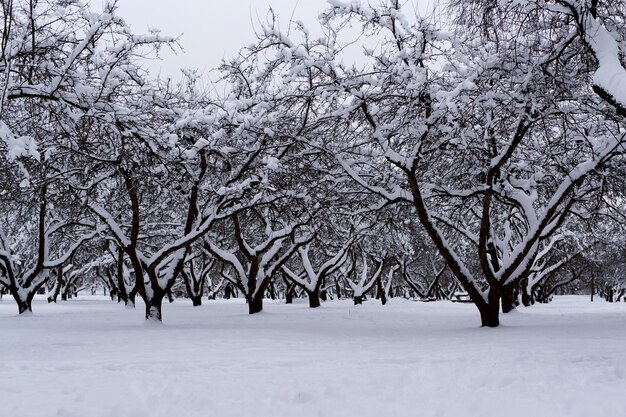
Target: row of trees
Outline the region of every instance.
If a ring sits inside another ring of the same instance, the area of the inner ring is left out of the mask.
[[[338,265],[331,259],[321,267],[323,271],[329,271],[331,264],[338,272],[321,274],[322,279],[317,280],[315,275],[308,275],[310,270],[295,275],[287,265],[276,278],[270,280],[264,298],[279,299],[291,304],[295,298],[306,299],[311,308],[319,307],[322,301],[350,298],[356,304],[361,304],[367,296],[386,304],[389,298],[400,297],[427,302],[445,300],[456,302],[467,302],[471,301],[444,264],[431,263],[429,268],[427,262],[412,265],[400,264],[395,257],[386,257],[379,271],[375,258],[357,259],[359,249],[355,248],[349,255],[350,267],[344,264]],[[597,295],[610,302],[624,301],[626,286],[623,278],[626,266],[622,253],[607,248],[603,251],[594,250],[592,254],[560,259],[537,271],[531,282],[517,288],[509,304],[503,304],[505,313],[517,307],[550,302],[555,294],[591,294],[591,302]],[[76,267],[72,264],[50,271],[50,279],[38,293],[48,295],[48,302],[55,302],[78,296],[85,293],[106,295],[131,307],[135,306],[135,292],[131,274],[127,267],[119,275],[110,259],[106,260],[101,258],[82,267]],[[202,305],[204,296],[208,300],[245,297],[245,293],[224,276],[215,259],[204,263],[184,270],[167,295],[171,303],[178,297],[189,298],[195,307]],[[370,263],[375,263],[376,271],[368,271]],[[296,257],[291,264],[296,266],[302,261]]]
[[[250,313],[261,312],[264,295],[279,285],[289,294],[297,287],[307,294],[311,307],[319,306],[321,291],[338,293],[347,284],[356,304],[370,291],[389,296],[394,276],[401,276],[408,289],[425,298],[450,297],[460,286],[478,308],[483,326],[498,326],[500,312],[547,299],[563,282],[564,271],[583,261],[615,272],[615,292],[623,278],[624,175],[626,96],[626,71],[623,66],[625,3],[572,0],[503,2],[456,0],[447,5],[456,25],[405,15],[400,1],[390,0],[377,7],[334,1],[319,18],[325,36],[314,38],[300,23],[283,32],[271,12],[254,43],[220,68],[225,95],[207,94],[197,73],[187,70],[181,82],[151,78],[141,65],[164,48],[179,49],[176,41],[157,32],[135,35],[117,13],[114,1],[96,14],[80,1],[41,0],[2,1],[3,24],[0,63],[0,184],[0,284],[14,296],[21,314],[31,310],[32,296],[47,285],[54,300],[71,270],[74,277],[97,276],[122,300],[132,304],[138,294],[146,305],[146,319],[162,320],[162,302],[180,282],[197,305],[209,281],[212,296],[227,282],[247,299]],[[363,52],[357,64],[347,64],[357,43]],[[357,42],[351,36],[355,25],[362,29]]]

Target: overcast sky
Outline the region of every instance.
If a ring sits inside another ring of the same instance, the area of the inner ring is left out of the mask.
[[[318,14],[327,4],[326,0],[175,0],[119,0],[119,13],[132,27],[135,32],[144,32],[150,27],[161,29],[162,33],[174,36],[182,35],[179,41],[186,52],[177,55],[165,54],[163,61],[151,65],[152,69],[161,71],[163,75],[173,75],[180,68],[191,67],[206,71],[219,65],[222,58],[233,56],[241,47],[254,41],[253,25],[257,27],[259,19],[264,20],[271,5],[280,16],[280,20],[288,22],[293,13],[295,19],[304,21],[308,25],[314,25]],[[93,0],[94,6],[98,7],[102,0]]]
[[[149,27],[159,29],[165,34],[173,36],[181,36],[180,43],[185,51],[179,54],[165,53],[162,60],[149,65],[150,69],[165,76],[177,75],[180,68],[197,68],[205,73],[219,65],[222,58],[232,57],[241,47],[254,41],[254,27],[259,27],[259,20],[265,21],[270,4],[286,26],[293,14],[293,19],[303,21],[315,34],[317,16],[328,5],[327,0],[173,0],[118,0],[120,14],[130,24],[135,33],[145,33]],[[417,4],[422,8],[433,0],[411,0],[407,2]],[[91,0],[94,8],[99,9],[105,0]],[[410,3],[407,7],[412,11],[414,7]]]

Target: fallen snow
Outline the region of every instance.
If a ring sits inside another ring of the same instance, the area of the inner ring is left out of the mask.
[[[75,417],[314,416],[403,416],[420,417],[437,416],[464,417],[566,416],[605,417],[626,415],[626,331],[626,304],[590,303],[583,297],[559,297],[552,304],[536,306],[503,317],[503,326],[496,329],[478,329],[478,316],[473,306],[448,303],[420,303],[394,299],[386,307],[373,300],[355,308],[347,301],[324,303],[320,309],[310,310],[305,302],[287,306],[267,301],[265,312],[251,317],[240,300],[209,302],[197,309],[182,299],[164,307],[165,326],[145,325],[142,306],[130,311],[103,298],[85,297],[51,306],[37,299],[32,317],[17,317],[15,304],[5,296],[0,308],[0,415],[10,417]]]

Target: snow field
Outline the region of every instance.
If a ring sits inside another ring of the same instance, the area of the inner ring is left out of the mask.
[[[84,297],[55,305],[35,301],[33,317],[16,317],[16,306],[6,297],[0,306],[0,415],[8,417],[59,417],[286,416],[405,416],[548,417],[569,416],[626,416],[626,304],[590,303],[583,297],[557,297],[553,303],[520,310],[502,317],[503,326],[495,329],[479,329],[478,313],[473,306],[448,303],[420,303],[394,299],[386,307],[373,300],[355,308],[349,301],[328,302],[313,311],[304,303],[286,305],[266,300],[265,312],[250,317],[242,300],[211,301],[196,309],[183,299],[164,306],[164,325],[144,324],[142,305],[131,311],[100,297]]]

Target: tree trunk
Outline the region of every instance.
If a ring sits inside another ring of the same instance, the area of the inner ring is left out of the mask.
[[[25,313],[32,313],[32,300],[36,291],[31,292],[27,293],[26,297],[25,299],[21,297],[21,291],[14,288],[9,288],[9,291],[13,297],[17,305],[18,309],[18,313],[21,315]]]
[[[137,289],[135,287],[131,292],[127,294],[125,299],[124,300],[126,307],[130,307],[134,308],[136,303],[135,301],[137,293]]]
[[[502,313],[508,313],[516,309],[517,304],[517,300],[516,293],[514,285],[508,285],[503,288],[502,296],[501,300],[502,306]]]
[[[524,285],[522,292],[522,304],[526,307],[528,307],[534,304],[534,300],[533,296],[530,292],[529,294],[528,288]]]
[[[150,299],[144,299],[146,311],[145,315],[145,319],[151,321],[158,322],[162,322],[162,302],[165,294],[161,295],[156,295]]]
[[[72,298],[73,285],[74,285],[72,281],[69,279],[64,282],[65,286],[61,295],[62,295],[62,300],[65,301]]]
[[[295,291],[295,284],[291,283],[286,279],[284,279],[285,287],[285,303],[288,304],[292,304]]]
[[[480,310],[481,320],[481,327],[499,327],[499,308],[495,308],[492,306],[488,306]]]
[[[16,299],[19,314],[21,315],[25,313],[32,313],[32,297],[28,297],[27,300],[18,300]]]
[[[383,287],[381,278],[380,279],[380,276],[376,282],[376,299],[380,299],[383,306],[387,303],[387,299],[385,291],[385,288]]]
[[[248,299],[249,314],[255,314],[261,312],[263,309],[263,295],[264,291],[259,291],[256,295]]]
[[[321,303],[320,304],[320,299],[319,290],[316,290],[312,291],[306,290],[309,302],[309,307],[311,308],[315,308],[320,307]]]
[[[481,319],[481,327],[499,327],[500,295],[493,289],[489,290],[488,303],[481,303],[477,304],[480,313]]]
[[[354,305],[361,305],[363,302],[363,297],[362,295],[360,296],[354,296],[353,299]]]
[[[57,268],[57,278],[54,290],[54,293],[50,296],[48,298],[48,303],[54,302],[55,304],[57,301],[57,299],[60,293],[61,288],[63,284],[63,269],[60,265]]]
[[[187,297],[191,299],[193,306],[201,306],[202,302],[201,300],[204,289],[203,280],[199,281],[197,280],[195,275],[193,272],[189,273],[182,271],[181,274],[183,278],[186,290]]]
[[[122,299],[127,307],[130,300],[129,299],[129,295],[126,286],[126,282],[124,278],[124,251],[122,247],[118,247],[118,255],[116,267],[117,284],[118,292],[118,303]],[[133,295],[132,302],[134,306],[134,293]]]
[[[227,284],[224,289],[224,298],[226,299],[230,299],[234,294],[234,292],[231,286],[231,284]]]
[[[291,304],[293,303],[293,299],[294,291],[295,284],[290,281],[290,280],[286,278],[286,274],[284,272],[283,275],[283,279],[285,291],[285,303],[287,304]]]
[[[272,300],[276,300],[276,293],[273,281],[269,283],[268,291],[269,295]]]
[[[35,295],[47,282],[43,281],[38,284],[24,288],[19,288],[12,286],[6,288],[8,293],[10,293],[14,299],[17,305],[18,309],[18,313],[21,315],[25,313],[32,313],[32,301]]]
[[[200,294],[193,294],[195,295],[190,295],[190,299],[192,300],[192,304],[194,307],[201,306],[202,304],[202,295]]]

